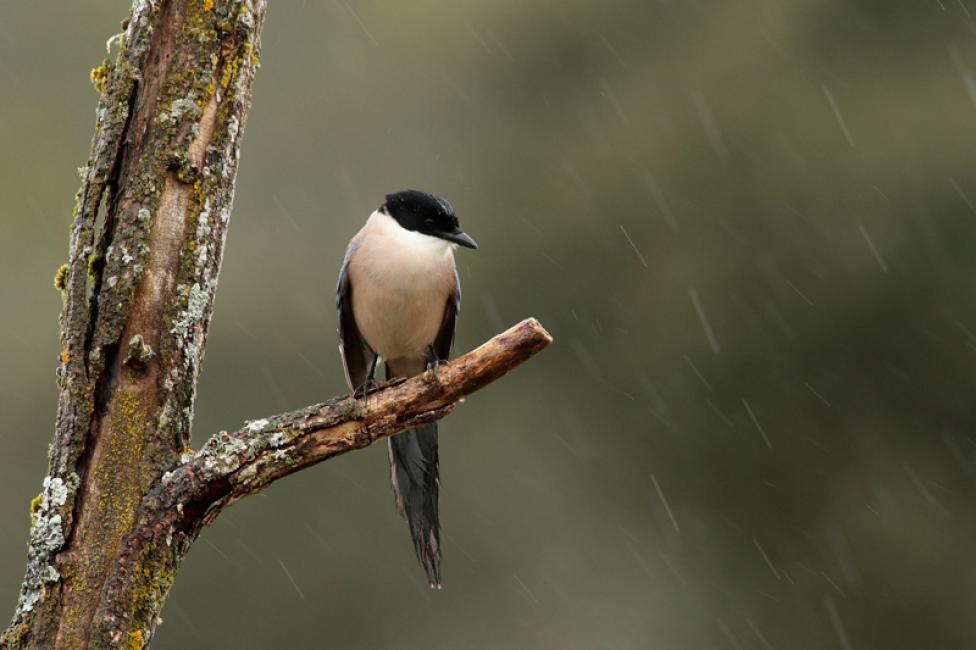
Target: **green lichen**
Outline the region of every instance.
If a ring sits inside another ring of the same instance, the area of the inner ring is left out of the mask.
[[[141,335],[137,334],[130,339],[128,343],[128,351],[124,360],[124,365],[135,368],[143,368],[155,355],[152,347],[145,343]]]
[[[59,477],[46,476],[43,482],[43,489],[40,495],[31,502],[31,522],[27,570],[18,600],[16,617],[18,618],[38,608],[43,608],[47,601],[43,600],[47,584],[56,583],[62,576],[52,563],[52,555],[60,549],[65,542],[62,514],[70,492],[77,488],[78,483],[76,474],[70,474],[66,480]],[[9,635],[5,640],[9,642]]]
[[[62,264],[57,270],[53,282],[54,286],[58,291],[63,293],[66,288],[66,284],[68,269],[69,268],[67,264]]]

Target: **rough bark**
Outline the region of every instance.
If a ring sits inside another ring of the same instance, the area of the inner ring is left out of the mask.
[[[112,596],[104,600],[95,618],[106,623],[101,638],[117,642],[125,637],[113,631],[131,629],[133,623],[152,625],[179,564],[204,525],[211,523],[225,507],[285,476],[338,455],[361,448],[406,429],[444,417],[452,411],[457,401],[494,381],[547,346],[553,340],[535,319],[527,319],[467,354],[424,375],[387,382],[361,400],[346,396],[296,411],[248,422],[238,432],[214,434],[200,450],[184,456],[180,464],[164,474],[143,499],[132,533],[126,537],[112,575],[104,590]]]
[[[210,317],[233,195],[242,127],[250,104],[251,85],[258,60],[265,0],[136,0],[119,36],[117,59],[92,71],[92,79],[101,94],[96,113],[96,130],[72,222],[68,263],[58,275],[62,296],[59,411],[43,491],[34,504],[27,570],[14,619],[2,640],[11,647],[77,648],[117,646],[118,639],[106,634],[106,621],[94,617],[112,596],[103,589],[115,566],[124,538],[132,531],[141,499],[166,471],[175,466],[188,443],[195,387]],[[154,625],[142,608],[123,640],[137,647],[148,639]]]
[[[33,502],[27,567],[14,618],[0,640],[1,648],[144,648],[151,640],[176,570],[201,529],[231,503],[292,472],[451,412],[457,400],[494,380],[547,345],[552,339],[534,319],[526,320],[471,353],[424,376],[391,382],[361,401],[348,397],[250,423],[232,435],[222,431],[197,452],[188,449],[196,384],[208,330],[233,195],[241,132],[248,111],[266,5],[264,0],[136,0],[117,41],[118,57],[91,72],[100,95],[95,134],[73,217],[68,261],[54,279],[62,295],[58,417],[42,491]]]

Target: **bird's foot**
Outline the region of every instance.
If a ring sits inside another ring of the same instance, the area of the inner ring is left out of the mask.
[[[355,389],[353,396],[357,399],[361,399],[371,392],[375,391],[378,387],[378,383],[374,379],[370,378],[365,381],[362,385]]]
[[[447,364],[448,360],[436,359],[431,359],[427,364],[427,368],[425,372],[425,379],[428,381],[435,381],[437,370],[442,366]]]

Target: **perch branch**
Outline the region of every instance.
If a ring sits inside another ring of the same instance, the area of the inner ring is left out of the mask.
[[[433,371],[408,379],[397,379],[383,384],[364,399],[345,396],[303,409],[249,422],[235,433],[222,432],[214,436],[182,465],[164,476],[159,485],[146,498],[140,523],[134,536],[164,522],[187,532],[198,523],[209,524],[223,508],[241,498],[259,491],[278,479],[339,454],[361,448],[411,427],[437,420],[451,412],[458,401],[499,378],[547,346],[553,339],[536,319],[530,317],[475,349]]]
[[[223,507],[243,497],[261,490],[275,480],[344,452],[365,447],[381,439],[418,425],[438,420],[451,412],[458,401],[499,378],[547,346],[553,339],[536,319],[529,318],[493,338],[481,346],[436,370],[405,380],[401,379],[386,383],[362,400],[347,396],[301,410],[251,422],[233,434],[222,433],[213,437],[177,471],[195,478],[198,486],[188,493],[199,508],[206,508],[205,523],[211,521]]]
[[[439,419],[450,413],[459,400],[491,383],[545,348],[553,339],[535,318],[526,319],[474,350],[430,372],[408,379],[397,379],[382,385],[363,400],[345,396],[300,410],[250,422],[234,433],[220,432],[159,481],[143,500],[136,525],[123,546],[115,572],[107,585],[108,591],[122,593],[137,591],[164,598],[179,563],[204,525],[210,524],[225,507],[283,477],[347,451],[359,449],[411,427]],[[123,621],[129,614],[122,608],[106,608],[98,613],[100,619]],[[114,602],[125,603],[126,598],[117,598]],[[159,554],[164,547],[169,553]]]

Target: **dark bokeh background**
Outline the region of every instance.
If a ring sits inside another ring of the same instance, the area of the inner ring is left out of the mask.
[[[155,647],[532,648],[906,648],[960,648],[976,646],[974,378],[976,374],[976,7],[972,0],[740,0],[416,2],[272,0],[213,326],[197,404],[194,439],[345,391],[334,338],[333,286],[345,243],[386,192],[414,186],[447,196],[482,249],[458,252],[465,299],[456,346],[464,351],[528,314],[538,316],[557,340],[542,356],[468,401],[441,426],[446,589],[429,592],[392,503],[382,445],[302,472],[228,511],[193,549],[173,589]],[[0,3],[0,467],[0,584],[11,613],[23,568],[29,499],[38,492],[55,414],[58,298],[50,279],[66,254],[69,216],[94,122],[95,94],[86,78],[129,5],[117,2]]]

